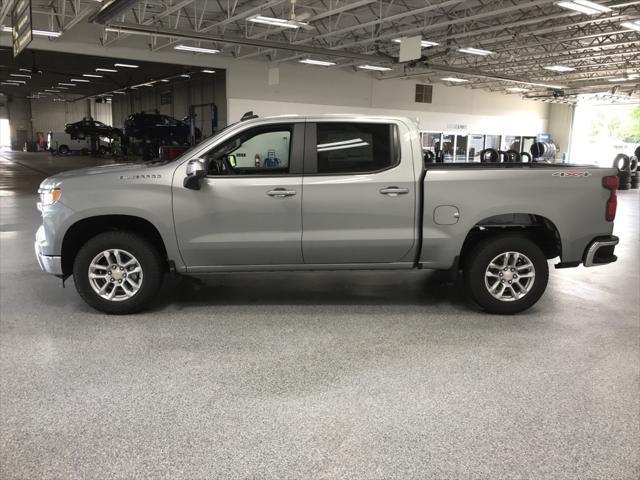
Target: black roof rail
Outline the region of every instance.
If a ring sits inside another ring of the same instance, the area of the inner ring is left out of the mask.
[[[245,121],[250,119],[259,118],[257,114],[256,116],[253,112],[254,111],[248,111],[241,117],[240,121]]]

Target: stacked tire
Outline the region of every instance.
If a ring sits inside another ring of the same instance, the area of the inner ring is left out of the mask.
[[[630,189],[636,189],[640,188],[638,182],[640,179],[638,168],[638,156],[634,156],[630,158],[630,165],[629,169],[630,173]],[[638,151],[638,149],[635,150]]]
[[[631,161],[630,157],[624,154],[620,153],[615,158],[612,166],[618,170],[619,190],[629,190],[631,187]],[[636,171],[637,169],[637,160],[636,162]],[[637,170],[635,173],[637,174]]]

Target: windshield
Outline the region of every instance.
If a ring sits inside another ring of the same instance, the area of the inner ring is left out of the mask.
[[[175,158],[171,160],[164,161],[154,160],[147,163],[156,163],[167,164],[173,162],[181,161],[182,158],[187,155],[189,155],[196,149],[201,147],[202,141],[197,144],[192,146],[180,155]],[[225,127],[217,132],[214,136],[203,139],[203,141],[220,136],[223,133],[230,128],[236,125],[241,122],[237,122],[230,124]]]

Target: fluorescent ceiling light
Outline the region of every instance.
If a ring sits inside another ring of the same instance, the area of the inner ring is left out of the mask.
[[[630,74],[625,77],[611,78],[607,80],[610,82],[621,82],[632,81],[638,79],[640,76],[640,74]]]
[[[190,75],[188,74],[180,74],[180,77],[186,78],[190,78]]]
[[[19,84],[26,84],[26,81],[22,80],[7,79],[6,81],[10,83]]]
[[[20,84],[7,82],[0,82],[0,85],[13,86],[21,86]]]
[[[32,32],[34,36],[54,37],[55,38],[61,36],[62,34],[61,32],[53,31],[40,30],[34,29]],[[12,33],[13,31],[13,27],[9,26],[2,26],[1,29],[3,32]]]
[[[19,74],[11,73],[10,76],[15,77],[29,78],[30,80],[31,76],[32,75],[24,74]]]
[[[421,46],[425,48],[439,45],[438,43],[430,41],[425,40],[421,40]],[[401,43],[402,38],[397,38],[395,39],[391,40],[396,43]]]
[[[626,28],[638,31],[640,31],[640,20],[635,20],[637,21],[623,22],[620,25]]]
[[[200,71],[203,73],[214,74],[215,72],[215,70],[204,69]]]
[[[114,91],[110,93],[122,95],[126,95],[126,92],[122,91]]]
[[[103,68],[96,68],[95,71],[97,72],[101,72],[116,73],[119,71],[115,69]]]
[[[457,50],[458,52],[471,54],[484,56],[489,55],[494,53],[494,52],[486,50],[470,47],[465,47],[467,48],[462,48]]]
[[[60,91],[61,90],[53,89],[45,89],[44,91],[46,92],[59,93]]]
[[[310,59],[304,59],[299,61],[299,63],[321,66],[332,66],[337,64],[335,62],[318,60]]]
[[[128,64],[122,63],[116,63],[113,65],[117,67],[130,68],[139,68],[139,65]]]
[[[96,78],[103,78],[103,76],[102,75],[90,74],[84,74],[81,76],[85,77]]]
[[[79,82],[84,83],[88,83],[91,81],[84,79],[75,79],[73,78],[69,80],[72,82]]]
[[[59,86],[55,87],[55,88],[61,89],[59,90],[68,90],[68,87]]]
[[[32,70],[24,68],[20,68],[19,71],[23,72],[32,73]]]
[[[515,93],[521,93],[528,92],[529,90],[529,89],[518,87],[511,87],[506,89],[509,91]]]
[[[544,69],[556,72],[566,72],[573,71],[576,69],[575,68],[559,65],[555,65],[551,66],[547,66],[543,67]]]
[[[355,138],[355,139],[326,143],[322,144],[318,144],[317,147],[318,149],[336,146],[339,146],[352,144],[359,143],[363,143],[367,144],[363,139],[359,138]]]
[[[452,77],[446,77],[441,79],[441,80],[446,81],[457,83],[462,83],[467,82],[470,80],[460,78]]]
[[[218,49],[206,48],[184,45],[181,44],[174,47],[175,50],[186,51],[200,53],[204,53],[215,54],[220,52],[220,50]]]
[[[167,83],[171,80],[166,79],[162,79],[159,81],[166,83]]]
[[[65,83],[59,82],[58,86],[59,85],[64,86],[76,86],[76,84],[72,83]]]
[[[387,71],[392,70],[391,68],[387,67],[371,65],[361,65],[363,66],[358,66],[357,68],[366,70],[381,71]]]
[[[255,23],[270,25],[286,28],[295,28],[295,29],[308,25],[307,23],[290,20],[271,17],[264,16],[260,15],[257,15],[247,18],[248,21]]]
[[[559,7],[576,11],[590,15],[595,15],[603,13],[610,12],[611,10],[610,8],[588,0],[575,0],[571,1],[561,1],[556,3]]]

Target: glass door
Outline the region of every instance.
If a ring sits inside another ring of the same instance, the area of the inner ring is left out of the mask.
[[[473,134],[469,136],[469,146],[468,150],[467,161],[472,162],[480,160],[480,152],[484,149],[485,135],[477,134]]]
[[[468,135],[456,135],[455,142],[455,157],[454,162],[466,162],[468,153]]]
[[[455,135],[443,133],[442,135],[441,148],[444,154],[444,162],[454,162],[455,144]]]

